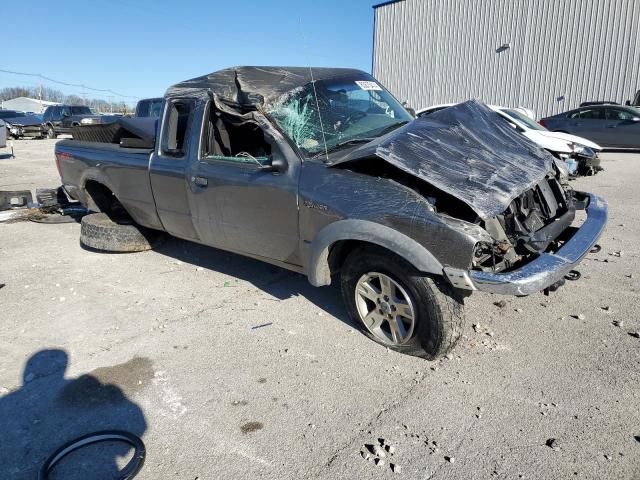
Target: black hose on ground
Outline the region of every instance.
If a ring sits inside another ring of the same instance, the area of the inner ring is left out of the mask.
[[[144,464],[146,454],[146,450],[144,444],[140,438],[130,432],[113,430],[101,431],[82,436],[63,445],[50,455],[41,468],[38,476],[38,480],[48,480],[50,471],[68,454],[86,446],[100,442],[110,441],[123,442],[130,444],[134,449],[134,454],[129,462],[119,473],[117,480],[129,480],[134,478],[139,472]]]

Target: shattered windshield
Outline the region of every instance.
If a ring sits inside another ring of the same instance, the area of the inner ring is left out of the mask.
[[[305,85],[283,96],[267,113],[277,122],[280,127],[305,153],[312,155],[337,149],[344,145],[365,141],[383,134],[412,120],[412,116],[386,90],[370,77],[341,77],[343,78],[319,81]]]

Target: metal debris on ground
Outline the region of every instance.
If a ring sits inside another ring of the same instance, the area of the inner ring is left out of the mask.
[[[497,301],[493,303],[496,306],[500,308],[503,308],[507,306],[507,302],[503,299],[504,300]]]
[[[640,338],[640,332],[636,331],[631,331],[627,333],[629,334],[629,335],[635,338]]]
[[[22,190],[20,191],[0,191],[0,210],[4,210],[21,209],[28,208],[29,204],[33,204],[33,199],[31,191],[27,190]]]
[[[39,223],[69,223],[76,222],[88,213],[87,209],[78,202],[70,200],[62,187],[52,189],[36,189],[36,196],[37,202],[33,202],[31,191],[0,191],[0,214],[0,223],[14,223],[26,221],[31,221]]]
[[[622,320],[616,320],[612,322],[613,325],[617,327],[623,327],[624,323]]]

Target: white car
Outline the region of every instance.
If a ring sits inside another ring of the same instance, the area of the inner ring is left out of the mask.
[[[493,110],[506,120],[510,125],[532,141],[567,163],[567,167],[571,175],[580,174],[592,175],[601,169],[598,154],[602,149],[599,145],[587,139],[569,134],[549,131],[530,117],[534,114],[530,110],[522,108],[511,108],[492,105],[487,106]],[[455,103],[436,105],[417,111],[417,116],[425,116],[453,105]]]

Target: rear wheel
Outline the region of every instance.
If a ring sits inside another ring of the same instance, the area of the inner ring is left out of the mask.
[[[139,252],[149,250],[159,245],[164,237],[163,233],[137,225],[129,217],[120,217],[112,218],[105,213],[95,213],[83,217],[81,223],[81,231],[80,238],[81,244],[92,249],[109,252]]]
[[[426,276],[400,257],[382,250],[363,248],[354,251],[347,257],[341,271],[341,286],[343,298],[349,314],[367,336],[379,343],[396,351],[432,360],[444,355],[455,346],[461,335],[464,323],[463,296],[442,278]]]

